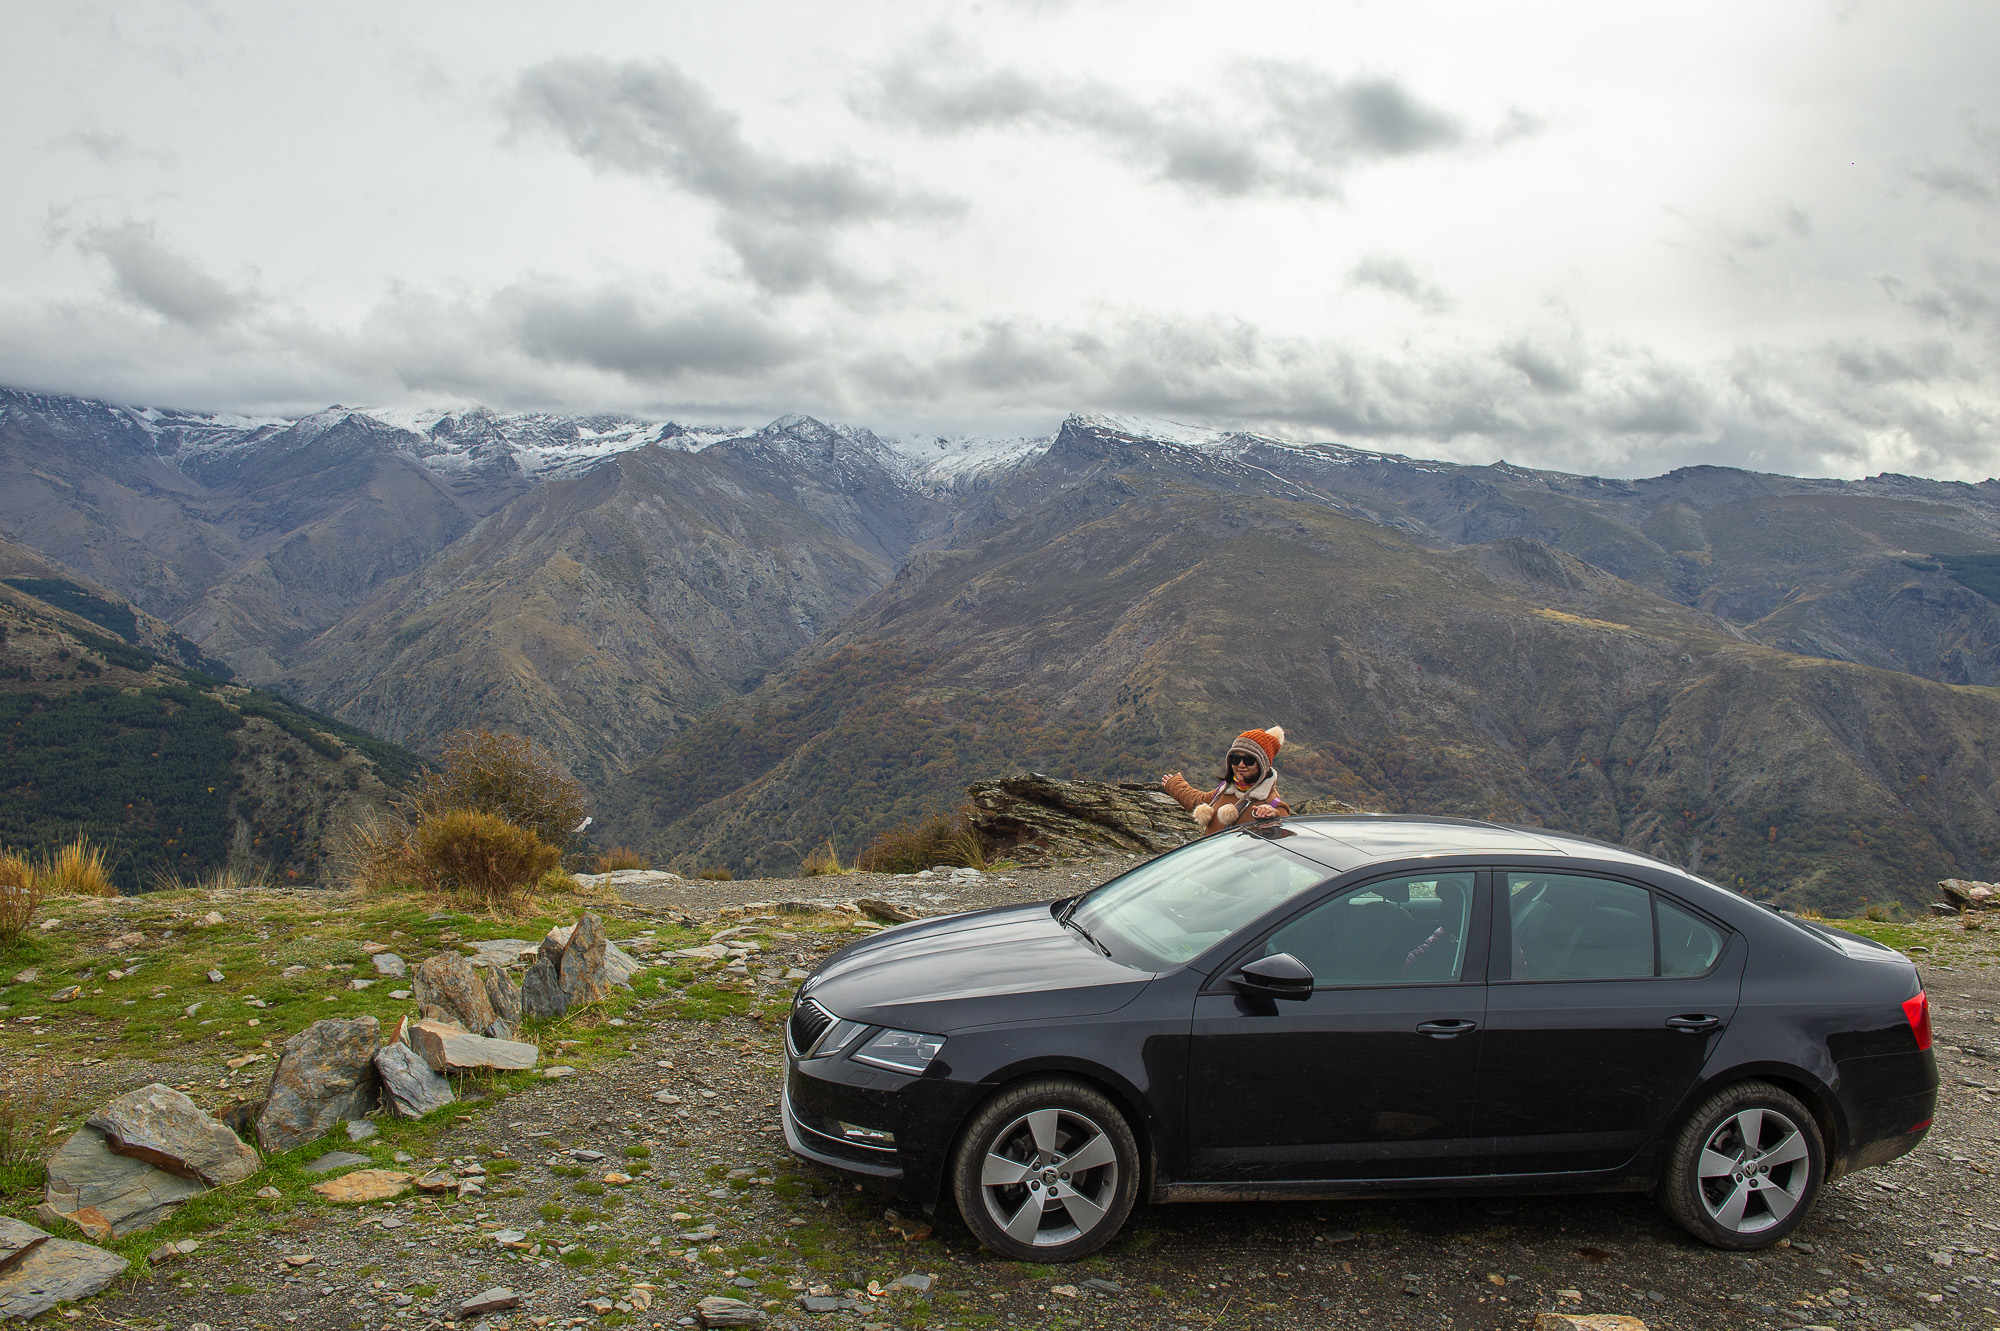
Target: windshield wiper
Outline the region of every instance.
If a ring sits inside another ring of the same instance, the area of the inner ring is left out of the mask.
[[[1103,944],[1080,923],[1070,919],[1065,915],[1062,921],[1066,926],[1075,930],[1087,941],[1107,958],[1111,957],[1110,949]]]

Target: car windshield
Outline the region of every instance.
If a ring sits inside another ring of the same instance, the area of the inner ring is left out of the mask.
[[[1181,965],[1284,901],[1331,877],[1332,870],[1289,853],[1256,835],[1228,834],[1209,837],[1158,858],[1092,891],[1078,902],[1068,917],[1106,947],[1118,960],[1158,971]]]

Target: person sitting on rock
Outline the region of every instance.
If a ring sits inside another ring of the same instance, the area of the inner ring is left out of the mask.
[[[1203,836],[1225,829],[1236,823],[1246,810],[1252,819],[1267,820],[1292,812],[1276,790],[1278,772],[1272,765],[1286,734],[1279,726],[1243,731],[1231,744],[1225,756],[1225,771],[1215,789],[1207,794],[1189,784],[1181,772],[1166,773],[1162,781],[1165,792],[1188,810]]]

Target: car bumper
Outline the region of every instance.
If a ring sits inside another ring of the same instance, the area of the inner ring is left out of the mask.
[[[853,1063],[841,1057],[803,1061],[788,1053],[785,1086],[780,1099],[784,1140],[793,1154],[816,1164],[867,1179],[929,1207],[940,1198],[950,1150],[964,1112],[979,1092],[979,1087],[942,1077],[912,1077]],[[892,1143],[855,1135],[852,1126],[890,1135]]]

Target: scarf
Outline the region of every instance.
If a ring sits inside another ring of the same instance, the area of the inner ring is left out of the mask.
[[[1209,800],[1212,805],[1226,795],[1233,795],[1246,805],[1267,802],[1269,797],[1274,791],[1278,773],[1275,768],[1270,768],[1260,780],[1247,789],[1238,788],[1233,780],[1225,779],[1216,789]]]

